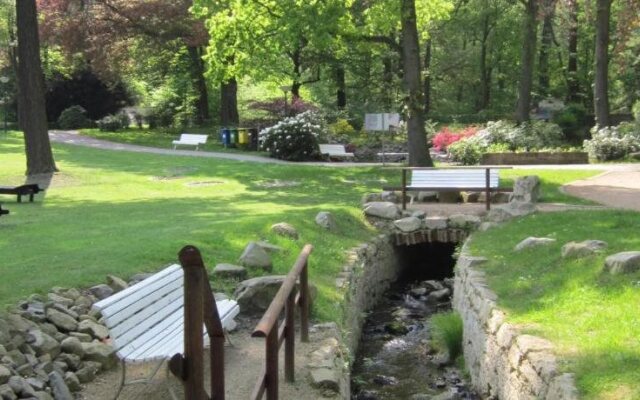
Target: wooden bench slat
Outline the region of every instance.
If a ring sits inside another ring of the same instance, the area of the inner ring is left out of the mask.
[[[182,336],[183,332],[182,326],[184,322],[181,314],[172,314],[167,320],[150,330],[145,332],[134,341],[130,342],[119,350],[119,354],[122,354],[122,357],[128,359],[135,359],[143,357],[146,352],[153,348],[153,346],[161,344],[172,339],[175,335]]]

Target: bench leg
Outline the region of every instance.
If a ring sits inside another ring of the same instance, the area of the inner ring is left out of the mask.
[[[34,201],[34,195],[32,192],[29,196],[29,201],[32,202]]]
[[[122,368],[122,372],[119,386],[114,398],[114,400],[118,399],[122,391],[125,384],[126,372],[126,364],[124,360],[121,361]]]
[[[23,195],[19,194],[17,196],[17,202],[20,203],[22,202],[22,196]]]

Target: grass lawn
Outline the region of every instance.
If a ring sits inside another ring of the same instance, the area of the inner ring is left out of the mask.
[[[499,305],[507,311],[509,321],[519,325],[527,332],[550,339],[555,345],[563,370],[574,372],[583,399],[640,399],[640,272],[623,276],[612,276],[602,272],[605,256],[622,251],[640,250],[640,213],[619,211],[574,211],[533,215],[473,236],[470,249],[472,254],[486,257],[490,260],[485,266],[490,285],[499,297]],[[580,260],[563,260],[560,255],[560,248],[568,241],[581,241],[596,238],[608,242],[609,246],[604,254]],[[527,236],[552,237],[558,240],[550,246],[529,249],[514,255],[513,247]]]
[[[156,270],[175,261],[177,252],[187,243],[201,248],[207,265],[212,268],[217,263],[235,263],[248,241],[263,239],[284,247],[287,251],[275,257],[274,273],[287,273],[305,242],[316,246],[310,262],[312,281],[319,286],[320,297],[314,309],[315,316],[324,320],[340,320],[336,304],[340,298],[334,286],[334,280],[344,261],[344,251],[369,238],[375,233],[364,221],[359,205],[362,194],[379,190],[385,184],[399,179],[399,171],[379,168],[345,168],[260,164],[212,159],[119,152],[56,144],[54,153],[61,172],[55,176],[52,186],[34,203],[17,204],[13,198],[2,196],[0,200],[12,213],[0,220],[0,254],[5,255],[0,266],[0,306],[11,305],[32,293],[44,292],[55,286],[89,286],[103,282],[106,274],[115,274],[125,278],[139,272]],[[22,184],[25,165],[21,135],[14,133],[0,136],[0,183],[5,184]],[[557,192],[558,185],[596,172],[581,173],[513,170],[510,175],[536,173],[542,176],[550,199],[576,200]],[[301,238],[298,242],[270,234],[269,226],[280,221],[290,222],[299,230]],[[314,217],[320,211],[332,211],[339,226],[337,232],[326,232],[315,226]],[[298,185],[287,187],[268,185],[292,180]],[[212,282],[217,288],[229,288],[228,283]]]
[[[179,130],[171,128],[161,129],[146,129],[131,128],[116,132],[104,132],[97,129],[84,129],[80,131],[81,134],[98,139],[121,143],[171,149],[173,148],[172,141],[178,139],[181,133],[209,134],[208,142],[198,148],[203,151],[226,152],[241,152],[254,155],[261,155],[268,156],[267,152],[257,152],[253,151],[249,152],[238,148],[225,148],[218,139],[218,132],[211,128],[189,128],[185,130]],[[180,146],[179,149],[193,150],[196,147],[190,146]]]

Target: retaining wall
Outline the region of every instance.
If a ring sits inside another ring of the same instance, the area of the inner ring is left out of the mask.
[[[537,164],[541,165],[546,164],[588,164],[588,154],[584,152],[559,152],[555,153],[547,152],[536,152],[518,153],[508,152],[506,153],[487,153],[482,155],[481,164],[484,165],[524,165]]]
[[[530,399],[568,400],[578,398],[572,374],[562,373],[558,370],[556,360],[552,352],[552,344],[544,339],[519,333],[513,325],[505,322],[505,313],[496,307],[497,296],[488,288],[484,274],[479,267],[487,259],[467,255],[464,250],[456,265],[453,304],[454,309],[461,315],[463,322],[463,347],[465,362],[474,387],[482,397],[513,400]]]

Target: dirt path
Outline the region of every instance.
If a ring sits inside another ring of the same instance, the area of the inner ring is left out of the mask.
[[[264,339],[252,338],[250,334],[255,321],[239,321],[239,329],[230,334],[230,343],[225,343],[225,378],[226,400],[242,400],[249,399],[255,384],[264,367]],[[281,399],[300,400],[316,400],[323,397],[319,391],[311,387],[307,380],[309,355],[325,337],[325,331],[311,331],[310,343],[299,342],[299,332],[296,333],[295,363],[296,367],[296,382],[291,384],[284,381],[283,358],[281,349],[279,390]],[[177,379],[169,374],[165,364],[160,369],[151,383],[126,386],[119,397],[120,400],[148,399],[159,400],[172,400],[171,391],[179,400],[183,398],[182,384]],[[119,385],[121,374],[121,366],[116,369],[102,373],[79,393],[78,399],[87,400],[112,400]],[[127,367],[127,379],[140,378],[149,374],[154,368],[154,364],[140,364]],[[205,350],[205,386],[208,393],[210,387],[208,382],[209,366],[209,355]]]
[[[568,194],[594,201],[609,207],[627,209],[640,211],[640,165],[637,165],[636,171],[632,164],[627,171],[612,171],[584,180],[573,182],[567,185],[563,186],[563,190]]]

